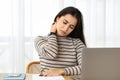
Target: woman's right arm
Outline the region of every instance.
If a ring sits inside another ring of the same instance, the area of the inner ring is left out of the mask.
[[[57,58],[56,57],[58,53],[57,39],[57,36],[54,34],[52,34],[48,36],[46,40],[45,37],[40,36],[36,37],[34,43],[35,43],[35,47],[40,57],[51,59]]]

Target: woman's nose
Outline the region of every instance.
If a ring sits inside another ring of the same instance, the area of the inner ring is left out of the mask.
[[[69,27],[67,24],[64,28],[64,31],[67,31]]]

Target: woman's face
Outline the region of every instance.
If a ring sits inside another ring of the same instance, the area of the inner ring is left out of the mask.
[[[74,29],[77,23],[77,19],[73,16],[71,14],[67,14],[63,16],[57,18],[56,22],[57,34],[57,35],[62,36],[66,36],[70,34]]]

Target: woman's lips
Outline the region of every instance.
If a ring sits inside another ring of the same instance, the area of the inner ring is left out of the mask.
[[[67,33],[65,31],[61,30],[59,31],[63,34]]]

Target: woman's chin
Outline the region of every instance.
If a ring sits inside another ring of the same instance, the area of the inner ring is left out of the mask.
[[[56,34],[59,36],[63,36],[63,37],[67,35],[63,34]]]

